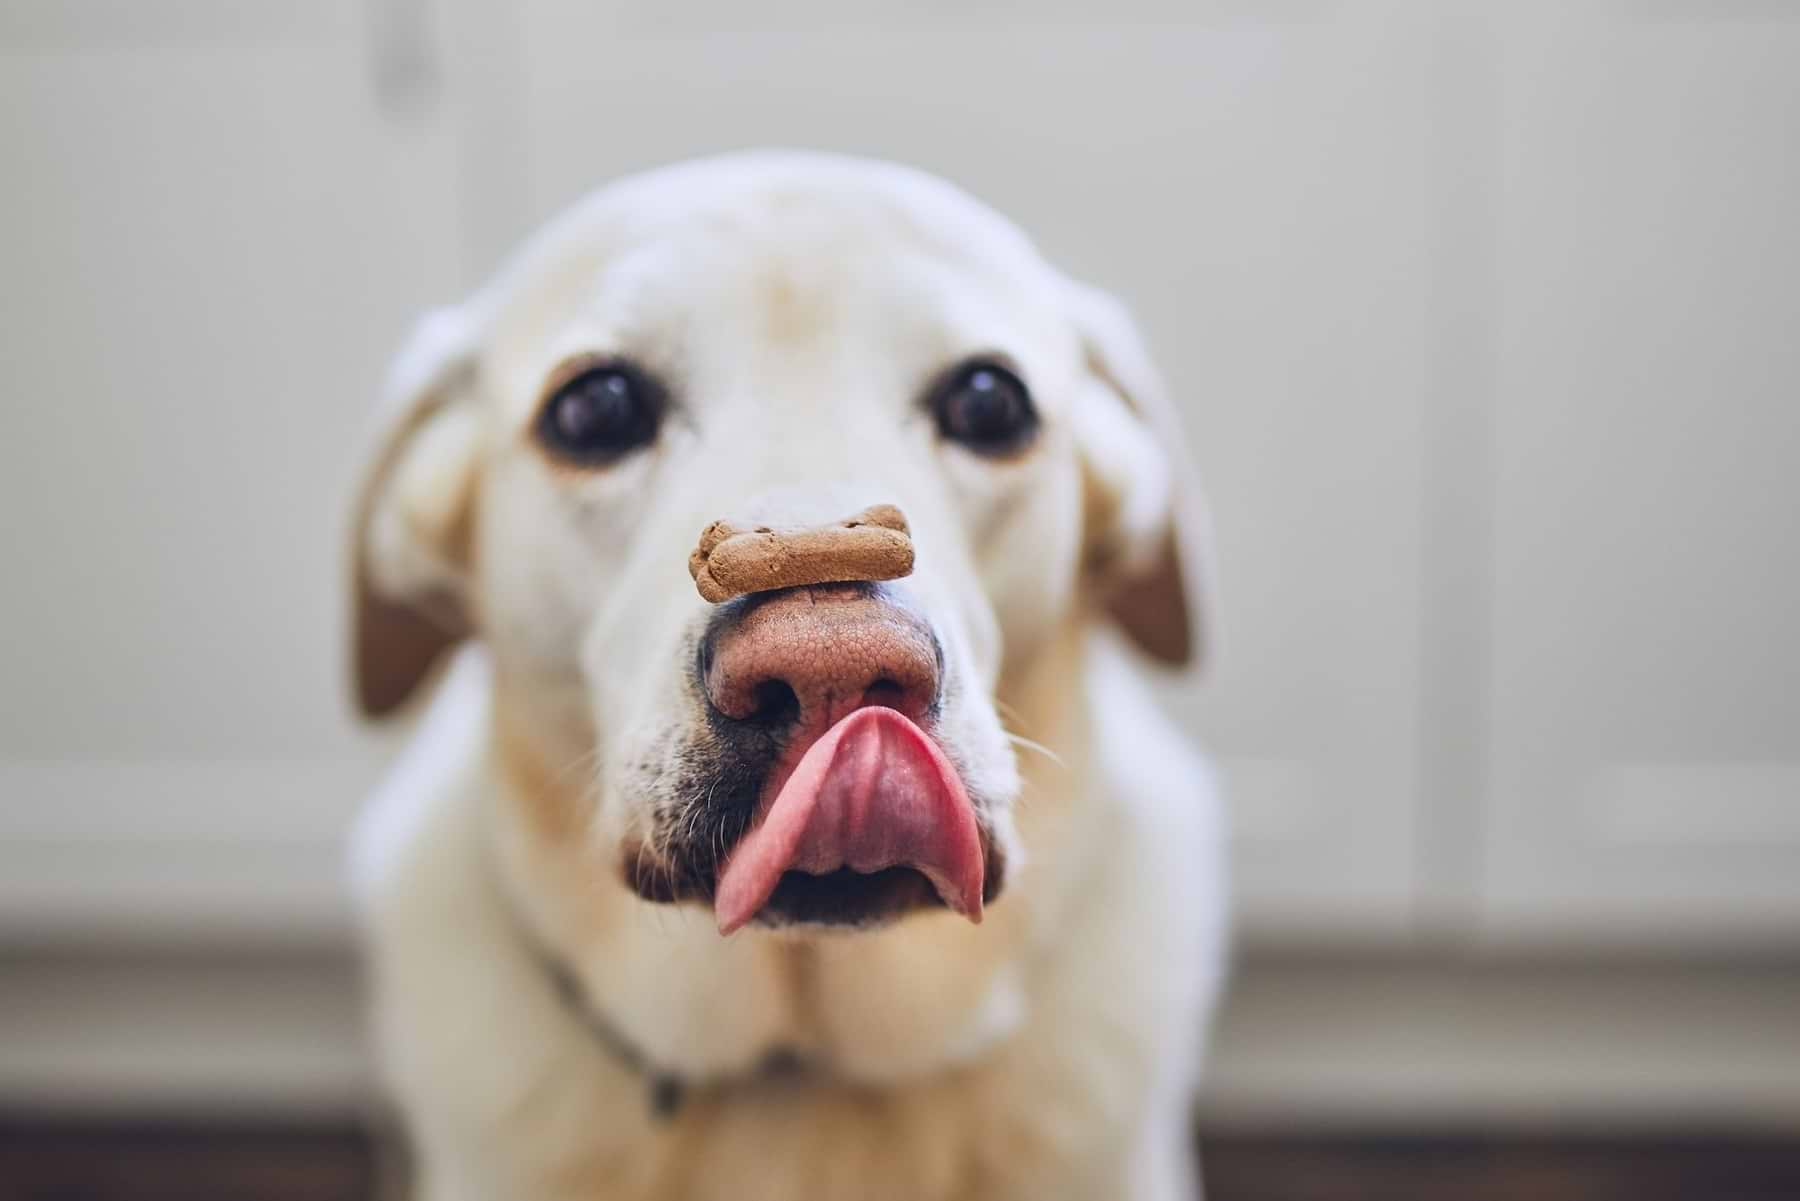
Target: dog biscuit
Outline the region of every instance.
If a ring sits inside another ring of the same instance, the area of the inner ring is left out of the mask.
[[[743,526],[721,520],[707,525],[689,559],[689,570],[702,597],[716,604],[749,593],[827,583],[889,580],[907,575],[913,569],[914,553],[907,521],[897,506],[881,503],[836,523],[792,529]]]

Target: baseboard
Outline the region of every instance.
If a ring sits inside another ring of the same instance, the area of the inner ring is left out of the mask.
[[[1800,965],[1499,963],[1258,958],[1242,963],[1217,1028],[1200,1114],[1210,1129],[1452,1130],[1457,1129],[1800,1129]],[[12,1111],[321,1117],[364,1112],[373,1098],[353,962],[339,951],[243,955],[36,952],[0,959],[0,1106]]]
[[[1384,960],[1254,959],[1243,965],[1216,1032],[1202,1111],[1209,1124],[1218,1128],[1491,1129],[1572,1131],[1580,1129],[1800,1130],[1800,964],[1583,960],[1522,961],[1446,957]]]

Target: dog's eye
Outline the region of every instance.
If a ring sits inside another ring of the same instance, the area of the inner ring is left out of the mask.
[[[556,456],[586,466],[604,465],[654,440],[662,416],[663,398],[660,388],[639,370],[627,364],[613,363],[591,366],[570,378],[552,393],[539,416],[537,438]]]
[[[941,435],[984,455],[1005,455],[1021,449],[1030,442],[1038,427],[1037,413],[1024,382],[1007,369],[984,359],[963,365],[948,376],[933,394],[932,405]]]

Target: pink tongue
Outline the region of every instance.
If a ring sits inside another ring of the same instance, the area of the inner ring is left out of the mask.
[[[950,908],[979,923],[985,870],[973,810],[959,777],[936,743],[898,710],[866,706],[849,713],[807,749],[761,820],[734,849],[720,874],[715,906],[720,933],[730,934],[751,920],[769,899],[784,872],[792,869],[819,876],[846,867],[865,875],[895,866],[910,866],[927,877]]]

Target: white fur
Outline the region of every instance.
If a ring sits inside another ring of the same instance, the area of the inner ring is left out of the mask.
[[[371,961],[382,1066],[417,1147],[423,1201],[536,1201],[867,1197],[1170,1201],[1197,1196],[1186,1112],[1222,964],[1224,893],[1218,810],[1210,770],[1154,705],[1122,638],[1089,620],[1100,604],[1080,566],[1091,545],[1109,545],[1115,566],[1143,563],[1174,517],[1167,429],[1151,437],[1090,363],[1060,280],[1012,228],[938,182],[885,166],[794,156],[744,157],[657,173],[607,190],[535,241],[491,289],[430,328],[400,374],[403,445],[374,483],[357,550],[384,596],[452,596],[483,645],[461,650],[417,735],[359,823],[352,862]],[[752,928],[722,940],[702,907],[647,904],[619,883],[620,846],[654,826],[641,767],[658,733],[692,722],[675,653],[703,611],[677,561],[706,519],[775,504],[833,517],[863,499],[900,501],[920,542],[919,592],[965,695],[947,708],[944,733],[1014,860],[1007,885],[980,927],[934,912],[864,934],[802,937]],[[551,470],[522,437],[548,374],[567,356],[623,344],[674,361],[705,401],[643,457],[589,477]],[[1040,444],[1022,463],[996,466],[939,447],[905,417],[916,372],[961,354],[997,348],[1023,362],[1045,418]],[[693,1097],[670,1122],[651,1114],[643,1078],[614,1057],[556,994],[536,947],[569,963],[597,1011],[652,1059],[698,1082]],[[772,1083],[751,1073],[774,1047],[797,1048],[829,1066],[821,1076]],[[474,560],[449,547],[465,491]],[[1055,758],[1006,742],[1001,713]],[[828,468],[847,459],[870,464],[852,480]]]

